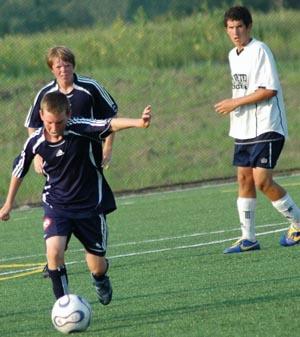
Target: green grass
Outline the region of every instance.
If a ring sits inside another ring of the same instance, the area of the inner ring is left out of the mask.
[[[266,337],[298,336],[298,322],[296,318],[300,312],[298,284],[300,276],[297,260],[299,247],[285,248],[279,246],[278,241],[287,224],[266,199],[259,195],[257,214],[257,231],[261,245],[261,251],[226,256],[222,254],[223,249],[232,243],[240,234],[235,206],[236,184],[200,186],[190,189],[118,198],[118,210],[109,216],[110,235],[108,255],[111,261],[110,275],[113,283],[114,295],[112,303],[106,308],[97,303],[79,243],[73,238],[66,254],[69,274],[70,290],[87,298],[92,305],[93,317],[91,328],[81,336],[132,337],[199,336],[216,337],[249,336]],[[49,280],[42,279],[40,272],[18,278],[17,269],[27,269],[26,263],[44,263],[44,247],[41,221],[42,213],[40,209],[15,210],[10,221],[1,223],[0,230],[0,289],[1,293],[0,312],[1,337],[13,336],[18,337],[24,336],[39,337],[59,335],[51,325],[50,312],[54,301]],[[289,192],[298,204],[300,203],[300,176],[276,178]],[[6,265],[16,263],[21,265],[12,269]],[[2,274],[11,271],[9,275]]]

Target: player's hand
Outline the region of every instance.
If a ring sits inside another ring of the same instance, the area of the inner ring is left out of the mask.
[[[215,111],[221,115],[226,115],[232,111],[237,108],[237,107],[236,103],[234,99],[226,99],[219,102],[214,105]]]
[[[0,210],[0,220],[5,221],[9,220],[10,216],[10,212],[11,208],[4,205]]]
[[[149,106],[146,106],[142,114],[142,127],[144,128],[148,128],[150,126],[152,114],[152,109],[151,105],[147,105]]]
[[[111,162],[112,156],[112,149],[108,150],[108,149],[103,148],[102,161],[102,165],[101,163],[102,168],[107,169],[109,168]]]
[[[102,145],[102,161],[101,165],[103,169],[108,169],[110,165],[112,158],[113,142],[115,134],[113,133],[111,133],[105,140],[103,144]]]
[[[34,158],[34,166],[35,172],[39,174],[43,174],[43,160],[41,156],[37,154]]]

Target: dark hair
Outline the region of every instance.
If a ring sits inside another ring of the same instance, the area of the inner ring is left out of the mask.
[[[44,95],[44,96],[41,101],[40,108],[42,111],[46,109],[47,109],[47,111],[55,115],[59,115],[63,113],[67,115],[69,115],[71,110],[69,101],[66,95],[57,91],[53,92],[50,92]]]
[[[65,62],[71,63],[75,69],[76,62],[75,64],[75,56],[72,51],[68,48],[64,46],[55,46],[57,47],[50,48],[47,53],[46,60],[48,66],[51,70],[55,58],[58,58]]]
[[[250,12],[246,7],[242,6],[235,6],[230,8],[225,12],[224,17],[224,26],[227,27],[227,22],[228,20],[237,21],[243,21],[243,22],[247,28],[248,27],[252,24],[252,17]]]

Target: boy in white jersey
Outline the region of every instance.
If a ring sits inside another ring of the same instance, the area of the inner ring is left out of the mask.
[[[273,172],[287,136],[287,127],[283,97],[274,59],[271,51],[265,44],[251,37],[252,18],[248,9],[242,6],[235,6],[226,11],[224,18],[224,26],[229,37],[235,47],[228,53],[232,79],[232,98],[226,99],[215,104],[215,110],[221,115],[230,114],[230,130],[229,135],[235,139],[235,143],[233,163],[237,168],[237,179],[239,184],[237,206],[241,225],[242,237],[230,247],[225,249],[224,253],[236,253],[260,249],[259,243],[256,239],[255,228],[256,189],[260,190],[272,203],[275,208],[289,220],[290,226],[288,231],[280,240],[280,244],[284,246],[291,246],[300,243],[300,210],[286,191],[273,180]]]

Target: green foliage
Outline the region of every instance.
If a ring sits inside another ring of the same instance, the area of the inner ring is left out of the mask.
[[[0,42],[0,62],[1,76],[5,78],[35,75],[38,73],[43,74],[46,68],[44,60],[44,56],[47,49],[54,44],[65,44],[71,46],[77,56],[80,68],[87,72],[100,67],[124,67],[137,66],[151,68],[165,68],[172,67],[179,68],[192,63],[211,62],[216,62],[220,63],[227,62],[227,52],[231,46],[224,33],[222,22],[223,10],[215,10],[209,13],[199,13],[187,18],[178,20],[173,17],[169,17],[159,24],[146,21],[142,11],[136,18],[136,24],[129,25],[120,19],[116,20],[110,28],[96,27],[96,28],[77,31],[70,30],[52,33],[36,34],[29,37],[21,35],[4,37]],[[266,41],[274,51],[277,59],[285,61],[299,59],[299,51],[296,47],[299,43],[300,38],[296,28],[300,26],[300,12],[282,10],[268,14],[256,14],[254,18],[254,35]],[[290,37],[287,42],[286,35]]]
[[[0,13],[2,13],[0,25],[0,36],[4,36],[10,34],[42,32],[64,29],[81,29],[85,27],[91,27],[97,24],[110,26],[118,17],[127,22],[135,22],[137,17],[144,12],[144,17],[151,20],[163,19],[168,16],[180,18],[200,12],[201,13],[209,12],[217,8],[224,8],[234,4],[234,0],[190,0],[188,1],[176,0],[87,0],[83,1],[75,0],[7,0],[0,1]],[[300,8],[298,0],[253,0],[249,1],[245,0],[243,3],[253,9],[262,11],[264,12],[280,8]]]

